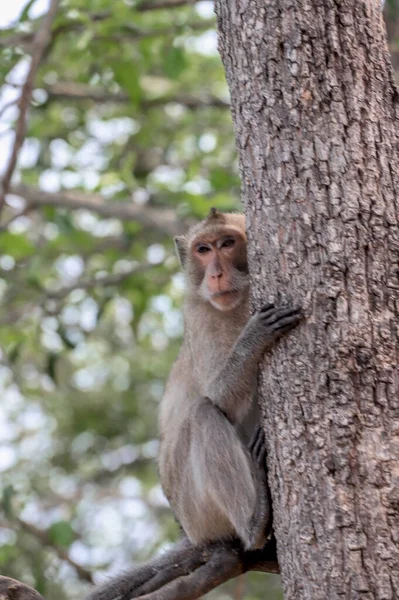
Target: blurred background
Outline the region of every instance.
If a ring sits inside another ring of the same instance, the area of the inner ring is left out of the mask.
[[[182,334],[181,303],[184,285],[173,250],[172,237],[215,206],[221,209],[239,209],[239,181],[228,91],[218,53],[212,2],[187,0],[62,0],[34,83],[26,137],[1,216],[0,231],[0,572],[31,584],[49,600],[80,600],[92,582],[167,549],[179,534],[158,482],[155,459],[157,454],[157,409],[166,377],[177,352]],[[27,75],[36,33],[48,8],[48,0],[0,2],[0,174],[5,172],[13,144],[18,98]],[[207,595],[212,598],[282,599],[278,576],[253,574],[236,579]],[[384,9],[394,66],[399,69],[399,0],[387,0]]]

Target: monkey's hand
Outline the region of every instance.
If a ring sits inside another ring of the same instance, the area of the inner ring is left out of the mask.
[[[276,307],[270,303],[253,315],[246,324],[224,366],[215,378],[209,384],[205,391],[205,395],[224,412],[230,422],[234,424],[241,422],[251,405],[259,361],[265,351],[272,347],[279,337],[296,326],[304,316],[299,306]]]
[[[264,352],[271,347],[280,336],[294,328],[304,317],[301,307],[297,306],[275,306],[272,304],[267,304],[251,317],[243,331],[242,337],[248,343],[254,345],[256,350],[260,352]]]

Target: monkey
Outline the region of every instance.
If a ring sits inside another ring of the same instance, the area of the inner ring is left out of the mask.
[[[266,305],[250,316],[249,278],[245,218],[243,214],[221,212],[212,208],[206,219],[191,227],[185,235],[175,237],[175,244],[186,281],[185,299],[183,308],[184,328],[183,343],[166,385],[159,412],[160,445],[158,467],[162,488],[176,518],[188,539],[194,546],[217,542],[238,542],[245,551],[263,548],[271,529],[271,507],[265,462],[265,442],[263,430],[259,425],[259,412],[256,400],[257,367],[263,355],[279,338],[297,325],[303,317],[300,307]],[[130,574],[122,574],[88,596],[87,600],[109,600],[119,594],[123,599],[132,586]]]
[[[249,275],[246,246],[247,242],[244,214],[225,213],[212,209],[206,219],[193,227],[184,235],[174,239],[186,279],[186,294],[183,311],[184,319],[184,338],[180,353],[172,369],[160,407],[159,423],[160,435],[159,470],[162,487],[176,517],[191,542],[197,545],[218,540],[239,539],[246,551],[263,547],[270,517],[262,435],[262,429],[251,449],[247,447],[249,431],[258,409],[254,401],[259,360],[281,335],[297,325],[301,318],[300,307],[276,307],[269,303],[250,317],[249,296]]]

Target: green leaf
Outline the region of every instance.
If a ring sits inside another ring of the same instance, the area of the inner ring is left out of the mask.
[[[26,235],[20,234],[16,234],[8,232],[0,233],[0,254],[6,254],[11,256],[17,259],[23,258],[32,254],[35,252],[35,248]]]
[[[133,172],[135,160],[135,152],[127,152],[123,160],[121,167],[121,177],[126,184],[132,188],[133,188],[136,182],[134,177]]]
[[[29,1],[23,9],[20,14],[19,19],[18,17],[19,22],[23,22],[27,20],[28,20],[29,16],[28,14],[34,2],[36,2],[36,0],[29,0]]]
[[[107,307],[113,298],[113,295],[107,295],[100,303],[99,308],[97,314],[97,322],[99,322],[105,311]]]
[[[115,81],[127,92],[132,103],[135,106],[139,104],[142,94],[140,83],[140,74],[138,66],[134,61],[117,61],[113,60],[110,64],[114,74]]]
[[[49,353],[47,356],[46,372],[48,376],[52,379],[55,384],[56,382],[56,366],[59,358],[57,354],[53,353]]]
[[[49,539],[50,537],[51,542],[58,546],[66,548],[70,546],[74,539],[75,534],[69,522],[65,521],[60,521],[52,524],[48,531]]]
[[[216,167],[210,174],[210,182],[214,189],[218,190],[222,190],[227,188],[231,183],[231,174],[228,170],[221,168]]]
[[[76,46],[80,51],[86,50],[93,37],[93,33],[90,29],[86,29],[77,41]]]
[[[55,224],[58,226],[60,233],[68,235],[75,231],[75,228],[73,224],[72,216],[68,213],[56,213],[54,220]]]
[[[5,514],[5,515],[9,517],[13,515],[12,500],[13,496],[15,495],[15,491],[12,485],[7,485],[4,489],[2,495],[1,502],[2,508]]]
[[[178,47],[172,47],[166,54],[164,60],[164,68],[165,74],[169,77],[173,79],[177,79],[182,72],[187,66],[187,62],[186,55],[183,49]]]
[[[22,342],[18,340],[19,341],[15,340],[17,341],[12,342],[7,346],[6,351],[7,356],[10,363],[13,364],[17,361],[20,355],[22,347]]]
[[[71,341],[68,336],[65,327],[61,325],[59,325],[58,329],[58,333],[62,340],[65,346],[70,349],[74,349],[76,348],[76,344]]]

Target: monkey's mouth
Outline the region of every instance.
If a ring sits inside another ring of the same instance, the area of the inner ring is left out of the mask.
[[[240,304],[241,298],[241,290],[234,288],[233,289],[220,291],[215,293],[210,297],[210,301],[213,306],[219,310],[225,311],[230,310],[234,308]]]
[[[213,293],[212,296],[212,298],[216,298],[225,297],[238,293],[240,291],[236,288],[229,290],[225,290]]]

